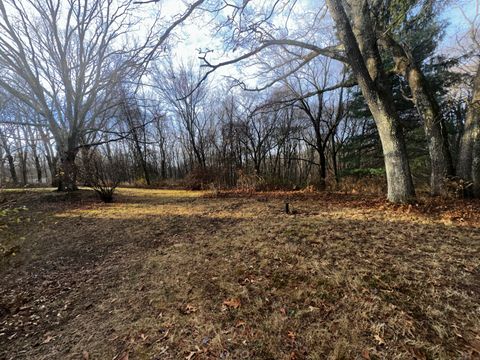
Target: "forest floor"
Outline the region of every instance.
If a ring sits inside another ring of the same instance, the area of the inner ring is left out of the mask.
[[[174,190],[120,189],[115,203],[101,204],[91,191],[83,190],[70,196],[39,189],[0,192],[0,359],[196,359],[480,359],[480,202],[425,200],[414,206],[393,206],[379,198],[335,193],[220,193],[216,194]],[[286,200],[293,206],[293,215],[283,212]]]

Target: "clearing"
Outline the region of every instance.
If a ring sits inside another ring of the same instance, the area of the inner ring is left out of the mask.
[[[378,198],[343,194],[274,193],[246,194],[158,190],[120,189],[115,202],[108,205],[98,202],[92,192],[83,190],[72,196],[44,190],[4,191],[0,214],[0,359],[391,359],[475,359],[480,357],[480,202],[426,200],[418,206],[393,206]],[[284,201],[292,203],[294,214],[284,214]]]

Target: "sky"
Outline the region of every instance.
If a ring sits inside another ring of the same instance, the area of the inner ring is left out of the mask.
[[[209,21],[212,17],[208,14],[197,15],[191,19],[179,29],[175,33],[175,37],[170,42],[174,56],[179,60],[198,59],[198,49],[216,49],[213,53],[209,55],[209,58],[223,61],[233,54],[226,54],[222,52],[222,42],[219,38],[212,35],[213,30],[212,25]],[[440,16],[441,19],[446,20],[449,24],[446,30],[446,35],[440,46],[440,51],[445,54],[452,54],[452,52],[459,51],[458,46],[459,34],[465,34],[469,25],[466,20],[464,14],[472,18],[480,4],[480,0],[453,0],[446,8]],[[170,17],[183,12],[185,8],[181,1],[175,0],[166,0],[152,6],[152,11],[156,11],[160,10],[164,17]],[[244,73],[240,73],[240,70],[234,66],[218,69],[215,75],[217,78],[225,76],[240,77],[247,78],[253,76],[254,70],[241,69]],[[299,6],[307,7],[312,6],[312,1],[308,0],[298,1]],[[476,19],[476,23],[480,26],[480,16]]]
[[[457,47],[458,47],[458,40],[462,40],[462,36],[468,32],[470,25],[469,21],[473,21],[480,28],[480,0],[458,0],[456,1],[452,1],[452,4],[441,14],[440,18],[447,21],[449,25],[446,30],[446,35],[441,45],[445,53],[449,53]]]

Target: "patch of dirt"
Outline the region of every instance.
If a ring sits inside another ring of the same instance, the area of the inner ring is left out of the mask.
[[[61,194],[37,190],[8,192],[2,209],[13,209],[0,218],[0,245],[13,251],[2,257],[0,264],[0,359],[115,359],[243,359],[474,359],[480,357],[480,235],[479,202],[422,198],[418,205],[394,206],[377,197],[361,198],[355,195],[324,193],[262,193],[258,194],[218,193],[214,196],[208,193],[171,190],[121,189],[115,203],[101,204],[86,190],[70,199],[60,199]],[[290,202],[292,214],[284,214],[284,202]]]

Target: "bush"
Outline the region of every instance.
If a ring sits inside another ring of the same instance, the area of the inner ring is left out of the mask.
[[[97,152],[92,152],[88,158],[83,160],[84,168],[84,183],[95,191],[103,202],[108,203],[112,202],[114,193],[120,182],[120,175],[118,171],[121,167],[116,164],[114,160],[110,161],[106,160]]]
[[[259,190],[264,184],[265,182],[263,178],[256,174],[250,174],[240,169],[237,173],[237,188],[244,191],[251,191],[251,192]]]
[[[184,187],[190,190],[205,190],[211,188],[212,184],[218,187],[220,174],[215,169],[205,168],[195,168],[188,173],[184,180]]]
[[[451,177],[446,180],[448,196],[449,195],[456,198],[468,198],[472,197],[473,193],[473,183],[458,177]]]

